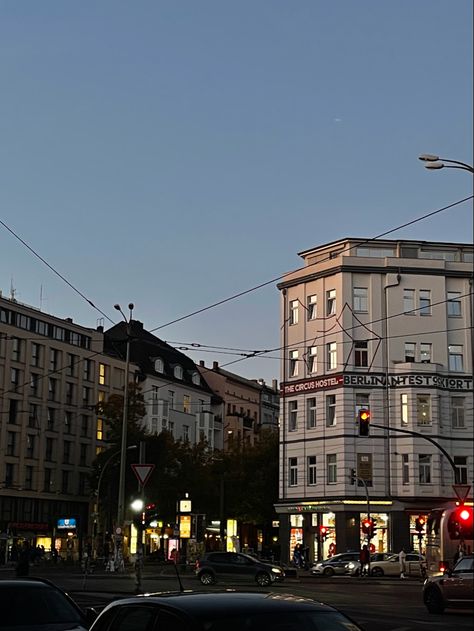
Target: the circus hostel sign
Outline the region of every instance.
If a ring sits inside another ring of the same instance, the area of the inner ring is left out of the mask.
[[[470,392],[473,388],[473,377],[449,377],[432,374],[408,373],[387,375],[379,373],[361,374],[345,373],[326,377],[315,378],[283,383],[280,394],[284,397],[302,393],[307,393],[346,386],[351,387],[382,388],[387,386],[391,388],[403,387],[435,388],[445,390],[464,392]]]

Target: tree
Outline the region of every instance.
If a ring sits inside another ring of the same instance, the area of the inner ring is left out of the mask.
[[[133,382],[128,385],[127,438],[127,444],[136,444],[146,436],[141,426],[140,421],[146,413],[144,398],[139,385]],[[97,414],[107,421],[108,427],[108,440],[115,445],[121,445],[123,414],[124,396],[120,394],[112,394],[106,401],[98,403],[96,407]]]

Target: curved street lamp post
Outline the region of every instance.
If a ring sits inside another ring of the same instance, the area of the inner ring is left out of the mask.
[[[461,161],[445,159],[436,155],[430,154],[421,154],[418,159],[425,162],[425,168],[432,170],[438,170],[444,168],[451,168],[468,171],[474,175],[474,167],[468,164]]]

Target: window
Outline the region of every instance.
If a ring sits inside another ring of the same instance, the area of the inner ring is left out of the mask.
[[[49,378],[48,381],[48,399],[52,401],[56,401],[57,385],[57,380],[55,379]]]
[[[46,492],[50,492],[52,491],[53,481],[53,473],[52,469],[46,468],[44,470],[44,478],[43,491]]]
[[[430,343],[420,343],[420,359],[421,363],[431,363],[432,359],[432,344]]]
[[[64,433],[67,434],[71,434],[73,431],[73,416],[72,412],[67,411],[65,412],[64,421]]]
[[[308,367],[308,371],[311,375],[312,374],[317,372],[317,348],[318,347],[314,346],[308,348],[307,357]]]
[[[70,463],[71,453],[71,444],[73,444],[69,441],[64,441],[63,448],[63,462],[64,464],[68,464]]]
[[[419,484],[431,484],[431,455],[420,454],[418,457],[419,463]]]
[[[424,316],[431,315],[431,290],[419,290],[419,311],[420,315]]]
[[[174,435],[174,422],[170,421],[169,420],[168,427],[168,431],[172,434],[170,435]]]
[[[308,486],[312,486],[316,485],[316,456],[308,456],[307,459],[307,474]]]
[[[418,394],[416,395],[417,413],[417,421],[418,425],[431,425],[431,399],[430,395]]]
[[[317,296],[315,295],[311,295],[307,297],[307,319],[308,321],[317,319]]]
[[[451,397],[451,421],[453,429],[461,429],[465,427],[465,401],[464,397]]]
[[[201,383],[201,379],[199,373],[195,371],[192,375],[192,383],[199,386]]]
[[[73,404],[74,400],[74,384],[69,382],[66,382],[66,404],[71,405]]]
[[[45,460],[49,461],[53,461],[53,457],[54,441],[52,438],[46,438],[45,449]]]
[[[38,395],[38,387],[40,376],[37,374],[31,373],[30,378],[30,387],[31,395],[35,397],[39,396]]]
[[[174,378],[182,380],[183,378],[183,369],[180,365],[176,365],[174,369]]]
[[[86,415],[81,415],[81,436],[84,437],[88,437],[89,435],[90,420],[88,416]]]
[[[372,481],[373,472],[372,461],[372,454],[357,454],[357,476],[360,480],[364,480],[367,486],[372,486],[373,482]],[[361,486],[364,483],[360,482]]]
[[[316,427],[316,397],[312,397],[307,399],[307,429],[311,429]]]
[[[90,396],[91,388],[87,387],[83,387],[82,392],[82,402],[83,406],[85,406],[89,405],[90,401]]]
[[[19,401],[14,399],[10,399],[9,401],[9,405],[8,422],[11,424],[16,424],[18,411],[18,405]]]
[[[15,368],[11,368],[11,377],[12,389],[15,390],[17,389],[20,383],[21,377],[21,373],[19,369]]]
[[[80,444],[80,448],[79,463],[80,466],[87,466],[87,461],[88,445],[86,444]]]
[[[163,373],[164,371],[164,363],[162,359],[160,358],[156,358],[154,362],[154,368],[155,372],[159,373]]]
[[[462,315],[461,302],[461,292],[447,292],[447,311],[448,317],[459,317]]]
[[[83,380],[88,381],[90,381],[92,376],[92,361],[88,359],[84,359],[83,368]]]
[[[38,421],[39,417],[38,413],[39,407],[37,404],[30,404],[29,409],[29,416],[28,423],[30,427],[38,427]]]
[[[170,409],[174,409],[175,407],[175,395],[174,391],[169,390],[168,393],[168,397],[169,407]]]
[[[327,472],[327,484],[333,484],[337,483],[337,454],[327,454],[326,458]]]
[[[409,416],[408,394],[402,394],[400,395],[401,407],[401,424],[406,426],[407,424],[408,426]]]
[[[71,377],[75,377],[76,375],[76,366],[78,362],[78,358],[76,355],[68,353],[67,356],[67,362],[66,375]]]
[[[326,426],[331,427],[336,425],[336,395],[326,395]]]
[[[298,309],[299,305],[299,301],[297,300],[292,300],[289,304],[289,324],[292,325],[298,324],[299,316]]]
[[[185,425],[183,425],[183,439],[185,442],[189,442],[190,436],[189,432],[190,428],[189,426]]]
[[[52,431],[56,430],[55,429],[55,418],[56,410],[53,408],[47,408],[47,430]]]
[[[26,457],[29,458],[34,458],[35,456],[35,435],[33,434],[27,434],[26,441]]]
[[[59,355],[59,351],[55,349],[50,349],[50,357],[49,370],[52,371],[56,371],[58,368]]]
[[[356,417],[360,409],[366,409],[370,410],[370,398],[369,394],[363,393],[356,393],[355,400],[356,406],[355,404],[355,408]]]
[[[365,257],[379,257],[377,258],[393,257],[395,254],[395,250],[392,248],[384,248],[358,247],[356,250],[356,256]]]
[[[337,290],[333,289],[326,292],[326,315],[328,316],[335,315],[336,313],[336,291]]]
[[[415,362],[416,348],[416,343],[410,342],[405,342],[405,362]]]
[[[25,468],[25,477],[24,484],[26,489],[28,490],[32,490],[33,488],[33,467],[29,465],[28,464]]]
[[[331,342],[326,345],[327,349],[327,370],[333,370],[337,368],[337,342]]]
[[[89,490],[88,483],[88,476],[85,472],[81,472],[79,473],[78,486],[78,494],[81,495],[87,495]]]
[[[368,367],[368,341],[355,341],[354,344],[354,363],[355,367]]]
[[[468,479],[467,456],[454,456],[453,459],[456,467],[458,478],[457,483],[462,484],[468,484]]]
[[[12,360],[15,361],[20,361],[21,357],[21,348],[22,344],[21,343],[22,341],[18,338],[13,337],[15,338],[12,338]]]
[[[368,312],[368,288],[363,288],[353,287],[353,308],[355,312]]]
[[[449,358],[448,365],[450,371],[457,372],[463,372],[463,347],[460,345],[449,345],[448,348]]]
[[[191,399],[190,395],[183,394],[183,410],[185,413],[190,414],[191,412]]]
[[[405,314],[410,315],[415,315],[415,289],[404,289],[403,294],[403,310]]]
[[[402,454],[402,484],[407,486],[410,482],[409,469],[409,455],[407,454]]]
[[[105,364],[99,363],[99,385],[105,385],[106,383],[106,368]]]
[[[289,375],[290,377],[294,377],[298,376],[298,358],[299,354],[298,350],[293,350],[289,352]]]
[[[289,486],[292,487],[297,486],[298,482],[297,459],[298,458],[292,457],[290,458],[289,459]]]
[[[16,432],[7,432],[7,438],[6,455],[9,456],[15,456],[16,454],[17,435]]]
[[[98,418],[96,424],[96,439],[99,440],[103,440],[104,438],[104,423],[102,418]]]
[[[31,348],[31,365],[35,367],[36,367],[40,366],[41,358],[41,347],[40,345],[36,343],[32,343]]]
[[[63,469],[62,474],[62,483],[61,487],[62,493],[67,494],[69,493],[69,488],[70,472]]]
[[[9,487],[13,486],[14,480],[14,464],[10,463],[6,463],[5,468],[5,487]]]
[[[289,401],[288,406],[288,416],[289,422],[288,427],[288,431],[295,431],[297,428],[297,423],[298,403],[295,399],[294,401]]]

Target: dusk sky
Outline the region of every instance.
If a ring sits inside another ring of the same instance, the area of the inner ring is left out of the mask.
[[[472,0],[187,0],[75,0],[0,0],[0,219],[115,322],[114,303],[135,302],[134,316],[150,330],[222,299],[265,282],[301,265],[296,252],[347,236],[370,237],[472,194],[472,176],[460,170],[427,171],[416,157],[424,152],[473,163]],[[274,284],[155,332],[177,347],[193,344],[254,350],[279,346],[279,293]],[[0,288],[7,297],[13,284],[17,300],[93,328],[102,316],[0,225]],[[472,242],[472,200],[391,237]],[[228,368],[249,378],[279,378],[279,351],[269,357],[248,359]],[[196,360],[226,364],[240,355],[201,350],[189,354]]]

